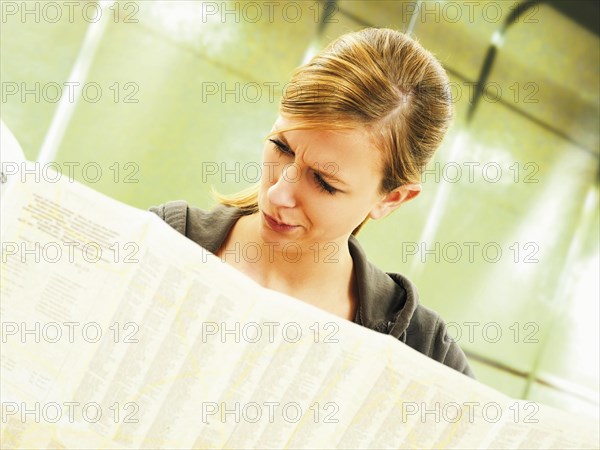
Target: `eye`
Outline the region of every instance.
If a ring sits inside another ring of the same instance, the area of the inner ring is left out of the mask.
[[[329,185],[318,173],[314,172],[313,171],[314,178],[315,180],[318,184],[320,188],[321,189],[332,195],[334,195],[337,191],[337,189]]]
[[[290,155],[294,155],[292,151],[284,144],[281,141],[273,139],[269,139],[269,141],[273,143],[279,152],[285,154]]]
[[[313,177],[317,184],[319,189],[332,195],[339,191],[330,185],[323,179],[319,173],[313,171]],[[276,139],[269,139],[270,142],[272,142],[280,153],[292,156],[294,156],[294,154],[288,146],[282,142]]]

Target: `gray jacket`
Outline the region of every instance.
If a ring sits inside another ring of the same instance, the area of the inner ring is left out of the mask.
[[[445,323],[435,312],[419,304],[416,287],[405,277],[396,273],[386,273],[368,261],[357,239],[351,235],[349,239],[349,248],[354,264],[358,284],[359,304],[354,322],[379,332],[392,335],[409,346],[433,359],[469,376],[474,377],[465,355],[458,345],[448,336]],[[216,252],[224,241],[233,225],[244,212],[237,208],[218,204],[211,212],[188,206],[185,201],[173,201],[150,209],[175,229],[212,253]]]

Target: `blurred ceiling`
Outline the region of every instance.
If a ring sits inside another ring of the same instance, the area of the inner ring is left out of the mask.
[[[600,35],[600,2],[596,0],[554,0],[546,2],[556,9],[596,35]]]

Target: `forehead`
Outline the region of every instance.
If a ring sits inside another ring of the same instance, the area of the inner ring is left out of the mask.
[[[274,124],[273,131],[282,130],[279,134],[285,139],[295,153],[306,163],[310,165],[317,164],[322,167],[323,164],[334,163],[340,178],[349,183],[354,184],[347,178],[354,176],[379,176],[380,170],[380,152],[374,145],[370,134],[366,128],[358,126],[354,128],[344,129],[308,129],[286,130],[299,124],[292,119],[286,118],[280,116]]]

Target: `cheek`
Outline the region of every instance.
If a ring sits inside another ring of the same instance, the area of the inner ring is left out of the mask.
[[[343,231],[353,230],[356,226],[362,222],[371,209],[372,205],[366,198],[362,197],[352,196],[328,205],[327,209],[332,228]]]
[[[306,214],[310,219],[314,226],[326,233],[336,235],[346,232],[347,230],[356,219],[357,214],[357,210],[355,202],[349,199],[337,198],[328,194],[319,194],[313,196],[304,203],[304,209]]]

